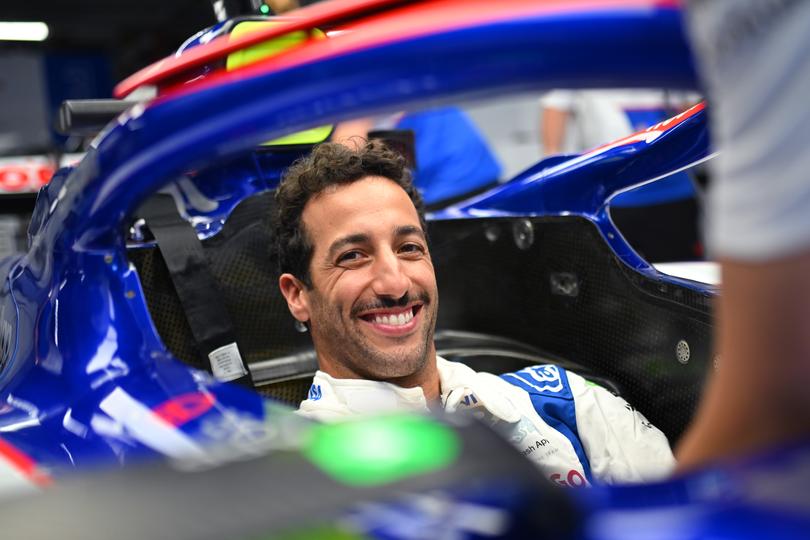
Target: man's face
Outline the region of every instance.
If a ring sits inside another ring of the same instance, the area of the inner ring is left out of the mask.
[[[301,290],[300,296],[310,323],[313,339],[322,369],[335,376],[385,380],[405,379],[418,375],[435,356],[433,337],[438,304],[438,296],[434,270],[416,209],[403,189],[390,180],[380,177],[367,177],[350,184],[328,188],[310,200],[305,207],[302,219],[307,234],[314,247],[310,268],[313,287]]]

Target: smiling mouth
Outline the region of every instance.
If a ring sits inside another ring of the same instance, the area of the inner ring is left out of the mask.
[[[395,310],[388,310],[360,315],[360,319],[375,325],[391,327],[408,327],[418,313],[422,309],[422,304],[417,304],[407,308]]]

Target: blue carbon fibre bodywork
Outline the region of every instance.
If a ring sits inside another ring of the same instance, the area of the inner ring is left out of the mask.
[[[226,159],[245,153],[261,142],[289,132],[375,112],[498,92],[542,89],[567,80],[570,85],[584,86],[615,83],[691,87],[695,79],[682,41],[670,43],[662,37],[679,33],[678,13],[667,9],[659,13],[628,12],[626,21],[612,12],[611,31],[600,30],[602,18],[596,15],[581,20],[547,16],[534,19],[504,22],[396,43],[285,70],[245,79],[225,78],[234,81],[157,102],[130,112],[99,141],[93,175],[70,193],[78,195],[71,204],[85,216],[75,233],[79,244],[88,248],[111,243],[110,223],[120,224],[146,196],[174,177],[214,159]],[[593,36],[569,53],[575,58],[600,41],[634,32],[653,48],[659,46],[664,59],[626,41],[605,52],[599,71],[587,77],[571,72],[577,68],[559,55],[538,58],[532,51],[552,48],[562,29],[574,25],[577,33]],[[558,73],[567,79],[551,78],[548,73]],[[662,70],[661,63],[668,60],[670,69]],[[417,64],[408,60],[415,58],[428,59]],[[476,63],[465,61],[471,56],[479,59]]]
[[[579,215],[595,223],[605,240],[627,265],[647,275],[708,293],[713,292],[713,288],[704,284],[662,275],[657,272],[632,249],[612,222],[609,212],[609,201],[619,193],[698,163],[709,156],[709,138],[707,112],[699,105],[681,121],[662,126],[654,126],[647,130],[618,142],[575,156],[549,158],[528,169],[509,182],[486,193],[433,214],[434,219],[457,219],[502,216]]]
[[[159,189],[174,190],[202,236],[214,235],[235,205],[248,195],[272,188],[295,155],[256,154],[257,144],[291,132],[359,116],[466,99],[560,87],[650,86],[693,89],[696,79],[676,9],[607,9],[588,12],[546,14],[465,28],[390,43],[278,71],[224,77],[221,82],[135,106],[107,128],[78,167],[59,171],[40,194],[30,228],[28,252],[0,262],[0,274],[6,276],[0,290],[0,439],[13,445],[49,474],[59,474],[74,467],[127,462],[149,456],[183,457],[229,439],[247,425],[266,435],[289,415],[251,392],[223,383],[179,363],[162,344],[149,315],[139,279],[126,257],[126,234],[136,208]],[[708,287],[659,275],[630,248],[610,221],[608,202],[615,194],[702,160],[709,154],[706,113],[702,111],[664,130],[653,140],[636,140],[567,159],[540,162],[505,185],[434,215],[432,219],[461,219],[484,216],[577,214],[593,221],[625,265],[651,276],[711,293]],[[672,483],[627,491],[596,490],[585,504],[594,509],[666,505],[683,484]],[[608,538],[596,531],[589,538]]]

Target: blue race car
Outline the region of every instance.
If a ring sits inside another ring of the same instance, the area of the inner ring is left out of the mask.
[[[120,83],[118,98],[149,85],[158,89],[155,99],[120,106],[124,111],[104,129],[79,165],[59,171],[40,193],[29,230],[29,250],[0,264],[6,278],[0,297],[0,487],[16,490],[58,483],[38,497],[10,502],[0,513],[5,530],[34,537],[49,530],[21,510],[41,511],[84,538],[109,535],[109,524],[125,535],[193,537],[197,534],[248,537],[304,528],[361,538],[407,537],[391,523],[421,523],[425,539],[438,529],[463,537],[542,535],[601,538],[637,528],[648,534],[746,534],[764,531],[774,516],[760,499],[729,494],[749,493],[756,474],[808,478],[785,457],[752,468],[722,469],[655,486],[597,488],[576,496],[549,490],[529,464],[481,426],[443,418],[399,417],[335,426],[314,425],[290,412],[308,391],[316,364],[308,336],[295,327],[275,283],[267,217],[281,172],[340,121],[367,115],[563,86],[597,87],[605,84],[692,88],[696,79],[672,2],[639,1],[584,3],[356,0],[311,6],[292,18],[238,32],[241,21],[228,22],[194,38],[199,44]],[[542,161],[501,186],[432,214],[429,229],[442,302],[436,337],[440,355],[498,373],[551,361],[576,370],[625,396],[675,443],[693,414],[706,370],[711,368],[712,286],[663,274],[639,257],[610,219],[609,200],[616,193],[699,163],[709,156],[706,110],[701,104],[666,122],[582,155]],[[146,461],[162,455],[174,463],[101,476],[73,477],[69,471]],[[364,437],[380,437],[403,450],[395,460],[362,452]],[[778,511],[785,534],[805,529],[810,515]],[[204,468],[238,462],[195,477],[177,471]],[[652,518],[664,512],[674,523]]]

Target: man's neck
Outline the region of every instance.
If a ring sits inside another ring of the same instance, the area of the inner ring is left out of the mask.
[[[373,379],[389,383],[404,388],[421,387],[426,401],[430,404],[440,401],[441,385],[436,359],[435,349],[432,349],[424,367],[416,373],[401,377],[386,379]],[[319,357],[319,369],[336,379],[368,379],[363,376],[340,364],[324,361],[326,359]]]
[[[441,387],[435,354],[433,354],[426,364],[425,368],[418,373],[404,377],[392,379],[384,381],[404,388],[421,387],[428,405],[440,401],[441,391]]]

